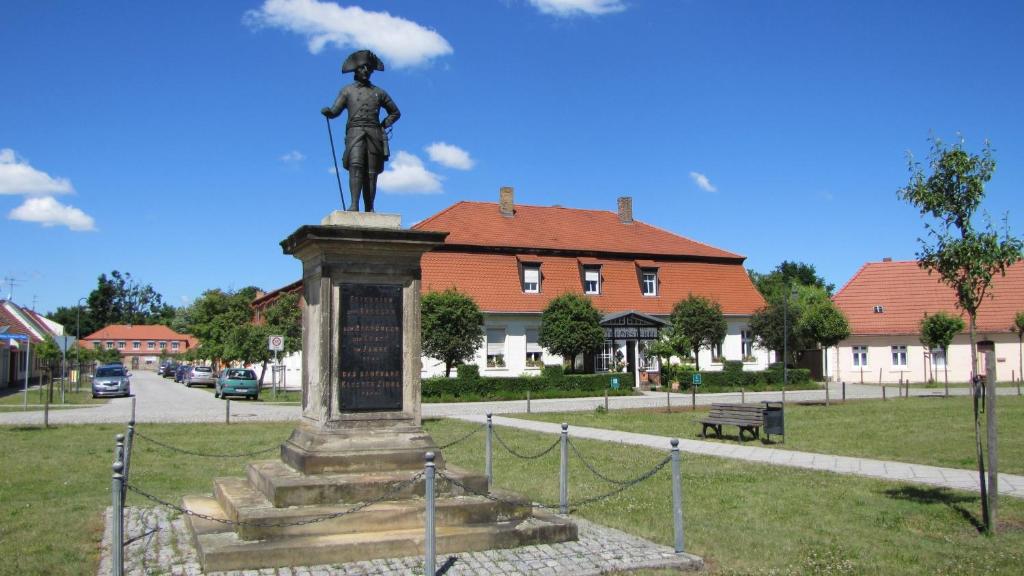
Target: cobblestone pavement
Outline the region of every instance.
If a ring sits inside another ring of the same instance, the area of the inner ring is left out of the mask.
[[[506,576],[521,575],[596,576],[611,570],[669,567],[697,570],[704,566],[701,558],[687,554],[678,555],[670,548],[606,527],[573,517],[579,528],[579,540],[574,542],[438,556],[435,564],[439,569],[452,557],[455,562],[445,574],[452,576]],[[128,507],[125,512],[125,574],[141,575],[164,574],[175,576],[203,575],[184,518],[161,508]],[[401,576],[422,574],[422,557],[405,557],[329,565],[210,573],[225,576],[329,576],[335,575],[368,576]],[[110,511],[108,507],[98,575],[105,576],[111,573],[110,545],[112,536]]]
[[[947,468],[907,463],[812,453],[776,448],[769,448],[739,444],[680,439],[679,448],[683,452],[742,460],[759,463],[862,476],[886,480],[924,484],[977,492],[979,488],[977,471]],[[670,437],[577,426],[569,426],[569,435],[574,438],[582,438],[668,450],[670,446]],[[491,421],[496,425],[552,434],[561,434],[560,424],[494,416]],[[998,485],[1000,495],[1024,498],[1024,476],[1000,473]],[[486,416],[463,416],[458,419],[484,424]]]

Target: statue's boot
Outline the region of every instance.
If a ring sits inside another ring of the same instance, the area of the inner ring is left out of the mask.
[[[364,195],[364,207],[366,212],[374,212],[374,202],[376,193],[377,173],[370,172],[366,180]]]
[[[350,204],[347,210],[350,211],[359,211],[359,204],[360,194],[363,183],[362,171],[355,167],[350,170]]]

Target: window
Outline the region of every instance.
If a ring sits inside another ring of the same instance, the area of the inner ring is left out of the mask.
[[[486,359],[488,368],[503,368],[506,366],[505,361],[505,328],[499,329],[488,329],[486,345],[487,347],[487,357]]]
[[[167,345],[168,344],[164,341],[160,341],[162,342],[159,342],[159,348],[162,350],[166,349]]]
[[[106,348],[109,349],[113,349],[114,347],[114,342],[112,341],[107,341],[106,344]]]
[[[137,341],[133,341],[132,344],[132,349],[135,350],[140,350],[141,348],[141,342]]]
[[[610,372],[614,367],[615,359],[614,352],[615,354],[614,343],[611,341],[605,341],[599,354],[595,356],[595,372]]]
[[[93,345],[95,347],[93,348],[98,350],[102,348],[102,343],[100,342],[94,342]]]
[[[905,345],[901,346],[891,346],[892,362],[892,366],[907,366],[907,348]]]
[[[173,341],[171,344],[171,349],[174,351],[178,351],[179,349],[179,342],[177,341]]]
[[[117,349],[119,350],[123,350],[125,347],[125,342],[123,341],[118,341],[117,344]]]
[[[540,275],[540,266],[536,264],[530,264],[528,265],[523,265],[523,291],[526,293],[539,293]]]
[[[868,366],[867,346],[852,346],[853,360],[853,365],[859,367]]]
[[[754,361],[753,348],[754,339],[751,331],[747,330],[741,330],[741,344],[743,360],[746,361]]]
[[[588,267],[584,269],[584,292],[587,294],[600,294],[600,267]]]
[[[147,349],[150,350],[154,350],[155,348],[155,342],[153,341],[148,341],[147,344]]]
[[[657,295],[657,270],[643,270],[641,280],[642,278],[642,294],[646,296],[653,296]]]
[[[941,348],[932,348],[931,353],[932,364],[933,368],[944,368],[946,365],[945,351]]]
[[[526,366],[529,368],[539,368],[543,366],[542,355],[542,349],[538,342],[538,329],[526,329]]]

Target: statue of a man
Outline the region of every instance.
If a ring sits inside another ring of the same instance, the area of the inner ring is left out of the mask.
[[[373,212],[377,179],[390,153],[385,131],[400,118],[400,111],[389,95],[384,90],[370,83],[370,77],[374,70],[384,70],[383,62],[370,50],[361,50],[351,54],[342,65],[342,73],[354,72],[355,82],[346,86],[341,90],[332,106],[323,108],[321,113],[329,119],[338,117],[344,109],[348,110],[345,146],[342,161],[344,168],[348,171],[351,198],[350,211],[358,211],[360,195],[364,198],[364,212]],[[379,120],[382,107],[388,114],[384,120]]]

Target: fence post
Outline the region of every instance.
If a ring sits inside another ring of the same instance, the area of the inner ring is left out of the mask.
[[[604,403],[605,411],[608,412],[609,410],[609,398],[608,389],[606,388],[604,392]]]
[[[493,430],[492,413],[486,413],[487,420],[486,424],[487,428],[487,432],[485,446],[485,471],[487,482],[487,489],[489,494],[493,480],[493,443],[492,445]]]
[[[111,490],[112,494],[112,531],[111,552],[112,576],[123,576],[124,572],[123,552],[124,548],[124,537],[123,533],[124,517],[124,503],[123,492],[124,478],[122,474],[123,466],[122,461],[118,460],[113,463],[112,469],[113,473]]]
[[[666,392],[666,402],[667,412],[671,414],[671,397],[670,395],[671,393],[668,389]]]
[[[424,473],[425,485],[425,539],[424,562],[424,574],[431,576],[436,574],[435,564],[436,552],[435,529],[435,491],[434,487],[435,477],[435,454],[428,451],[425,455],[425,469]]]
[[[842,400],[845,404],[846,398],[846,385],[845,381],[842,381]]]
[[[560,514],[568,514],[568,423],[561,423],[561,446],[560,469]]]
[[[678,555],[684,552],[684,530],[682,506],[681,463],[680,461],[679,440],[675,438],[670,440],[671,445],[672,471],[673,510],[675,545],[675,551]]]
[[[691,411],[695,411],[696,407],[695,394],[696,386],[691,384]]]
[[[125,439],[124,458],[123,457],[124,467],[123,475],[124,477],[126,486],[130,476],[130,465],[133,446],[134,430],[135,426],[134,407],[135,397],[132,398],[133,407],[132,418],[129,422]]]
[[[225,420],[226,424],[230,424],[230,406],[231,400],[229,399],[225,399]]]
[[[136,418],[136,402],[137,398],[133,395],[131,398],[131,410],[130,425],[134,425]]]
[[[531,397],[530,392],[531,391],[527,390],[526,395],[527,406],[527,410],[526,410],[528,414],[531,413]]]
[[[825,401],[826,407],[830,406],[830,382],[826,379],[825,386]]]
[[[742,387],[741,389],[741,403],[744,404],[745,404],[745,391]]]
[[[884,402],[887,398],[887,388],[883,383],[882,388],[882,398]]]
[[[124,453],[124,445],[125,435],[118,432],[115,437],[114,461],[123,463]]]

